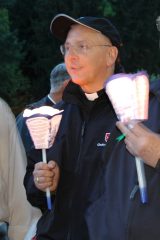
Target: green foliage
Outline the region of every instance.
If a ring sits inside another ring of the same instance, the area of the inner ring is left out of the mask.
[[[49,89],[49,75],[52,68],[55,64],[62,60],[61,56],[59,52],[58,45],[56,42],[53,42],[53,37],[50,32],[49,28],[51,20],[56,13],[56,1],[46,0],[47,1],[37,0],[33,1],[29,0],[17,0],[15,5],[12,11],[11,18],[13,23],[13,27],[18,29],[18,36],[21,41],[25,41],[25,44],[23,46],[23,51],[26,53],[24,61],[22,63],[22,68],[25,75],[29,78],[32,85],[31,91],[32,99],[30,99],[30,102],[34,100],[39,99],[47,93]]]
[[[0,8],[8,8],[14,5],[14,4],[16,0],[0,0]]]
[[[99,8],[100,12],[101,11],[103,16],[106,17],[104,16],[108,17],[112,17],[116,15],[116,11],[114,10],[113,6],[110,1],[106,0],[102,0],[100,5]]]
[[[147,2],[144,0],[134,1],[128,0],[120,0],[122,1],[114,0],[110,0],[110,2],[116,14],[112,19],[120,31],[121,33],[124,45],[123,52],[123,60],[125,67],[125,69],[129,72],[135,71],[135,69],[142,68],[147,70],[149,74],[158,73],[160,69],[160,52],[158,48],[158,38],[159,38],[156,26],[156,19],[159,14],[160,16],[160,7],[159,0],[153,0],[155,1],[148,0]]]
[[[23,77],[19,68],[19,64],[22,59],[22,56],[20,51],[21,49],[16,37],[15,34],[11,33],[10,30],[9,24],[8,11],[5,9],[0,9],[0,51],[1,55],[0,62],[0,96],[4,98],[11,106],[12,108],[14,105],[15,111],[18,106],[23,104],[24,94],[28,87],[27,79]],[[22,97],[19,95],[22,94]]]

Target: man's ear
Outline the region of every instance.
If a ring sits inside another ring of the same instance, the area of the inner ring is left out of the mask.
[[[114,46],[113,46],[109,48],[106,55],[106,60],[107,66],[113,66],[111,65],[115,64],[116,58],[117,60],[118,53],[118,49]]]

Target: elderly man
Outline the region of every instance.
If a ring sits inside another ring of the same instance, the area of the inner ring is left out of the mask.
[[[126,149],[124,141],[118,142],[116,139],[120,132],[116,127],[117,118],[110,101],[103,88],[106,80],[115,73],[122,71],[120,60],[119,52],[122,45],[121,39],[117,30],[110,21],[104,18],[88,17],[82,17],[76,20],[64,14],[58,14],[53,20],[51,24],[51,30],[55,36],[64,43],[60,48],[65,60],[66,66],[72,80],[65,89],[63,99],[65,104],[60,108],[64,108],[64,112],[54,145],[48,152],[49,163],[45,164],[39,163],[38,154],[34,153],[28,159],[28,169],[25,179],[25,184],[29,201],[36,207],[42,200],[43,192],[47,186],[53,191],[58,183],[56,198],[54,209],[44,215],[39,222],[36,239],[41,240],[51,239],[58,240],[112,240],[126,239],[147,240],[159,240],[160,232],[158,225],[160,218],[160,190],[158,182],[160,182],[160,177],[155,168],[155,164],[159,159],[147,161],[146,167],[148,172],[147,179],[149,181],[148,188],[150,199],[149,204],[143,205],[140,200],[137,183],[137,178],[134,157]],[[153,130],[158,132],[160,128],[160,119],[151,113],[147,125]],[[154,110],[160,117],[160,110],[158,101],[153,91],[150,102],[151,106],[150,113]],[[53,159],[60,165],[60,177],[59,179],[58,172],[54,174],[49,165],[54,163]],[[29,183],[32,178],[36,187],[39,191],[39,198],[34,189],[28,188]],[[123,126],[118,127],[124,132]]]

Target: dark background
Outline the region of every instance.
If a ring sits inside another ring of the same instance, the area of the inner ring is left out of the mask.
[[[151,80],[158,78],[160,73],[160,62],[159,37],[156,25],[156,20],[160,13],[160,5],[159,0],[140,0],[136,1],[126,0],[113,0],[109,1],[103,0],[42,0],[0,0],[0,96],[8,102],[15,114],[17,114],[24,108],[26,104],[30,103],[39,99],[47,94],[49,89],[49,77],[51,69],[58,63],[64,61],[59,50],[59,42],[54,39],[49,29],[50,23],[53,17],[59,13],[65,13],[77,18],[81,16],[104,16],[110,19],[116,25],[120,32],[124,43],[123,52],[123,64],[127,72],[135,72],[144,69],[149,73]]]

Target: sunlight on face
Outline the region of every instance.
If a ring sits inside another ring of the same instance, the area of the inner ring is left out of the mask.
[[[103,88],[103,84],[106,79],[108,69],[106,61],[107,57],[107,53],[111,47],[101,46],[96,45],[112,45],[109,39],[100,33],[96,31],[89,29],[86,27],[77,24],[73,25],[67,36],[66,40],[65,45],[69,50],[65,57],[65,61],[67,69],[71,77],[73,82],[79,84],[84,91],[89,93],[92,92],[97,91]],[[85,51],[77,51],[81,45],[88,49]]]

